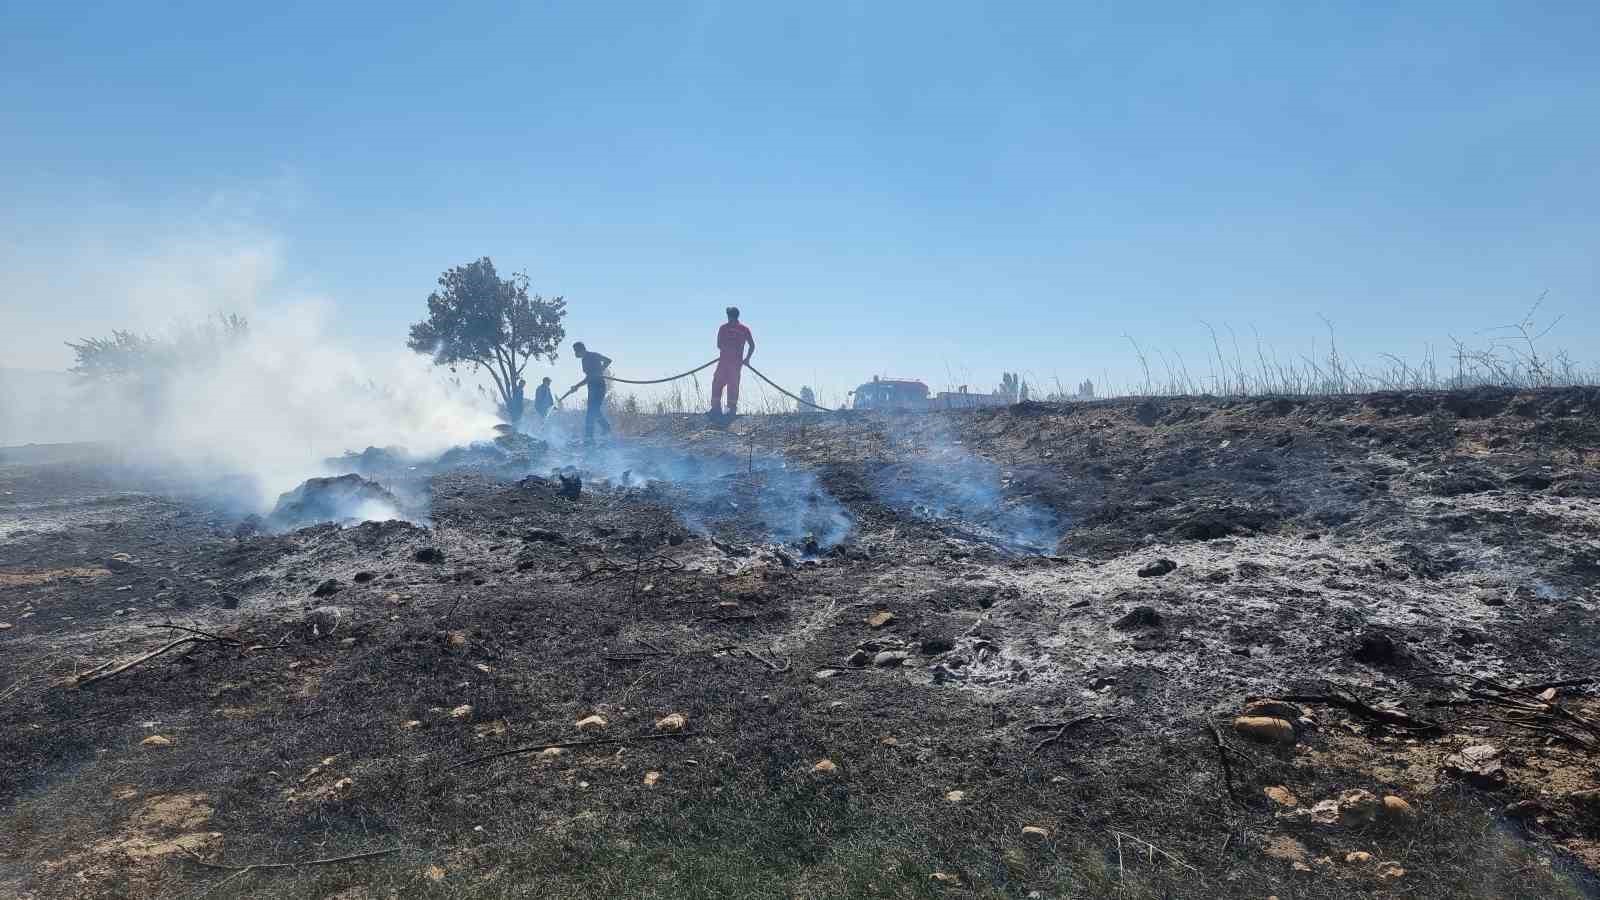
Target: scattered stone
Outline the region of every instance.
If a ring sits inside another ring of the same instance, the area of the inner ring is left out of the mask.
[[[1162,623],[1162,618],[1158,611],[1149,606],[1135,606],[1115,622],[1112,627],[1121,630],[1130,630],[1142,628],[1159,628]]]
[[[1364,789],[1342,791],[1338,799],[1339,820],[1341,824],[1353,827],[1360,827],[1372,824],[1383,807],[1377,797]]]
[[[152,735],[143,739],[140,743],[141,746],[149,748],[159,748],[168,747],[173,744],[173,740],[161,735]]]
[[[607,720],[598,714],[594,714],[579,720],[574,724],[581,731],[604,729],[608,724]]]
[[[653,787],[658,783],[662,777],[662,773],[658,771],[650,771],[645,774],[643,781],[644,785],[648,787]]]
[[[15,626],[11,623],[7,622],[0,622],[0,631],[5,631],[10,630]]]
[[[450,710],[449,714],[451,718],[461,719],[471,716],[474,708],[469,704],[462,704]]]
[[[1234,730],[1242,736],[1265,743],[1277,743],[1291,745],[1296,743],[1297,738],[1294,726],[1287,720],[1278,717],[1262,716],[1240,716],[1234,720]]]
[[[814,774],[825,775],[830,775],[835,774],[838,770],[837,764],[828,759],[822,759],[815,764],[811,770]]]
[[[1502,811],[1507,818],[1523,820],[1536,818],[1546,812],[1542,804],[1534,800],[1522,800],[1513,802],[1505,806]]]
[[[1417,810],[1407,800],[1395,795],[1385,795],[1381,801],[1381,814],[1388,821],[1398,823],[1410,822],[1418,818]]]
[[[945,796],[945,801],[952,803],[959,803],[964,801],[966,797],[966,793],[961,790],[950,790]]]
[[[1270,786],[1263,789],[1264,794],[1278,806],[1286,808],[1296,808],[1299,804],[1298,798],[1287,788],[1283,786]]]
[[[582,483],[581,476],[574,474],[558,474],[559,486],[557,493],[559,497],[572,501],[576,501],[580,498],[582,490]]]
[[[413,557],[418,563],[437,564],[442,564],[445,560],[445,556],[443,552],[437,548],[429,547],[417,550]]]
[[[465,649],[468,645],[468,639],[466,634],[461,631],[452,631],[447,636],[446,641],[449,647],[453,649]]]
[[[1377,869],[1377,874],[1380,879],[1385,880],[1397,879],[1405,876],[1406,870],[1396,861],[1385,861],[1379,863]]]
[[[662,718],[656,722],[655,727],[656,731],[671,732],[679,732],[683,730],[686,725],[686,717],[680,713],[672,713]]]
[[[1176,562],[1162,557],[1138,569],[1137,574],[1141,578],[1162,577],[1176,570],[1178,566]]]
[[[873,628],[880,628],[891,623],[896,619],[892,612],[884,611],[878,611],[866,619],[864,623]]]
[[[412,719],[414,720],[408,720],[402,724],[402,728],[408,730],[419,728],[423,723],[419,720]]]
[[[357,639],[354,637],[348,637],[340,640],[340,646],[343,648],[348,648],[352,647],[357,643]]]
[[[872,660],[873,656],[865,650],[856,650],[846,661],[847,665],[857,668],[867,666]]]
[[[879,667],[894,667],[902,665],[909,658],[909,654],[903,651],[884,650],[877,653],[872,660],[873,665]]]
[[[368,571],[364,571],[358,572],[352,577],[355,583],[366,583],[374,580],[376,576],[375,573]]]
[[[950,873],[940,872],[934,872],[930,874],[930,879],[943,884],[959,884],[960,880],[959,876]]]
[[[1482,790],[1499,790],[1507,785],[1507,774],[1499,759],[1500,749],[1491,745],[1482,744],[1469,746],[1444,760],[1443,769],[1447,774],[1453,775]]]
[[[424,871],[425,877],[434,882],[442,881],[447,875],[446,870],[437,865],[430,865]]]
[[[1557,688],[1551,687],[1541,692],[1538,696],[1541,701],[1548,703],[1553,702],[1557,696]]]
[[[1383,631],[1374,629],[1362,633],[1357,639],[1351,651],[1351,656],[1357,661],[1373,665],[1382,665],[1394,662],[1398,655],[1398,648],[1390,635]]]
[[[1373,855],[1364,851],[1354,851],[1347,854],[1345,858],[1346,863],[1352,865],[1365,865],[1373,861]]]
[[[1036,842],[1043,842],[1049,840],[1052,834],[1051,830],[1047,826],[1035,825],[1026,825],[1021,828],[1021,833],[1024,838]]]
[[[947,636],[925,637],[921,642],[921,649],[924,655],[933,656],[949,652],[954,649],[954,641]]]
[[[540,757],[547,759],[553,759],[561,756],[565,752],[563,748],[555,747],[547,747],[539,753]]]

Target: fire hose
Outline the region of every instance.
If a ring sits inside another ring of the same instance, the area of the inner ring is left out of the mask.
[[[627,379],[609,375],[602,376],[605,380],[617,383],[636,385],[645,385],[660,384],[678,380],[698,373],[718,363],[720,359],[712,359],[706,363],[681,373],[663,378],[643,380]],[[775,383],[747,361],[742,364],[764,382],[782,394],[800,404],[824,412],[835,411],[805,400]],[[562,395],[558,403],[564,400],[588,381],[586,379]]]

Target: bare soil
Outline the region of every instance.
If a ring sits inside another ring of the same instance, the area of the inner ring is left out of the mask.
[[[1600,391],[1554,390],[1301,399],[1132,401],[912,415],[761,416],[710,429],[700,417],[638,417],[605,453],[363,472],[405,497],[426,497],[426,525],[389,521],[261,535],[184,485],[132,473],[102,447],[0,452],[0,827],[0,895],[27,897],[926,897],[1600,897],[1600,588]],[[1234,725],[1256,698],[1283,698],[1293,743],[1258,743]],[[1352,791],[1403,799],[1410,813],[1363,813]],[[322,860],[394,848],[361,860],[279,868],[217,868]],[[107,672],[187,636],[194,640],[111,676]],[[575,500],[556,471],[584,479]]]

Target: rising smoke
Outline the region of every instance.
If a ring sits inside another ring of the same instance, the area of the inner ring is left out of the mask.
[[[329,473],[322,460],[351,448],[399,443],[420,454],[434,453],[492,432],[493,410],[465,387],[448,384],[422,360],[397,345],[391,352],[358,352],[329,335],[329,300],[281,290],[279,250],[274,242],[247,233],[206,240],[174,240],[127,257],[111,253],[81,262],[81,267],[107,266],[114,272],[74,272],[70,282],[91,296],[76,294],[53,315],[43,294],[6,302],[0,330],[22,329],[36,343],[105,336],[117,328],[163,337],[199,325],[212,315],[235,314],[248,320],[248,332],[210,354],[190,355],[164,371],[88,382],[62,373],[11,373],[0,382],[0,444],[69,440],[106,442],[119,469],[160,475],[242,513],[265,513],[280,496],[310,477]],[[64,348],[47,359],[59,370],[71,365],[71,353]],[[362,517],[382,516],[386,511],[367,505]]]

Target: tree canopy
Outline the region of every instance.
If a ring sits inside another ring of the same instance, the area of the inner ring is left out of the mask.
[[[529,362],[541,356],[553,362],[566,333],[562,324],[567,305],[562,297],[545,298],[528,292],[530,281],[525,273],[515,273],[509,278],[501,280],[490,258],[485,258],[447,270],[438,277],[439,289],[428,295],[428,319],[410,326],[409,349],[431,356],[435,365],[446,366],[453,372],[463,364],[488,373],[493,380],[510,423],[516,426],[523,397],[519,383]]]

